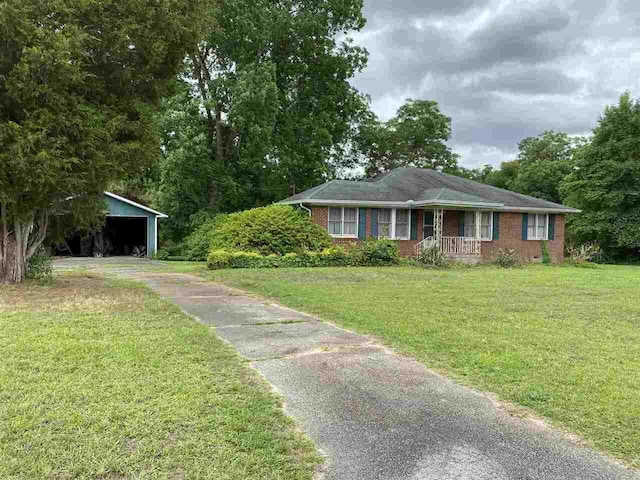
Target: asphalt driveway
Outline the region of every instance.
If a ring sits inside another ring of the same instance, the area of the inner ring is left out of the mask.
[[[308,315],[285,308],[242,292],[206,282],[195,276],[148,272],[141,263],[109,270],[123,276],[138,279],[200,321],[216,329],[217,334],[235,347],[285,397],[285,409],[302,427],[327,457],[324,479],[365,480],[454,480],[511,479],[515,480],[568,479],[640,479],[640,475],[579,444],[577,440],[548,427],[543,422],[516,417],[488,396],[459,385],[429,370],[418,362],[390,351],[368,337],[347,331]]]

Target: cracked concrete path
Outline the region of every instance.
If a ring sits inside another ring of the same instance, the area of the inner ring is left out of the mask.
[[[548,427],[541,422],[514,416],[490,398],[438,375],[412,359],[395,354],[368,337],[344,330],[315,318],[226,287],[206,282],[195,276],[145,272],[144,268],[128,267],[109,271],[140,280],[202,322],[215,328],[218,335],[234,346],[285,397],[285,409],[303,428],[327,457],[325,480],[445,480],[640,479],[640,475],[579,444],[570,437]]]

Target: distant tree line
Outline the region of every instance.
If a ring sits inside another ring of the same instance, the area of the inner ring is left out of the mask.
[[[569,216],[567,241],[575,243],[598,242],[610,260],[637,259],[640,253],[640,103],[626,93],[621,96],[617,105],[606,108],[590,138],[572,137],[564,133],[548,131],[536,137],[526,138],[519,143],[519,155],[512,161],[502,163],[498,170],[489,166],[479,169],[463,172],[466,176],[482,182],[580,209],[582,213]]]

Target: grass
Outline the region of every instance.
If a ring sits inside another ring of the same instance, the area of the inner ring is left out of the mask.
[[[141,479],[311,479],[319,458],[312,443],[300,434],[281,409],[281,398],[270,391],[269,386],[227,345],[209,330],[136,283],[110,280],[78,273],[60,276],[53,285],[30,284],[0,288],[0,478],[66,480],[71,478],[108,480]]]
[[[413,356],[428,366],[479,389],[495,393],[502,399],[531,409],[558,426],[579,434],[595,447],[608,452],[635,467],[640,466],[640,267],[611,266],[588,269],[534,266],[517,269],[478,268],[432,271],[413,268],[360,268],[206,271],[200,266],[185,264],[174,268],[197,273],[211,279],[278,299],[286,305],[319,315],[349,329],[376,335],[396,350]]]

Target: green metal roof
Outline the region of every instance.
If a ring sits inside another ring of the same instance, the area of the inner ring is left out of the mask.
[[[468,207],[481,207],[505,210],[532,210],[551,211],[571,213],[578,210],[548,201],[520,194],[430,169],[410,168],[399,168],[363,181],[334,180],[310,189],[279,202],[289,204],[350,204],[392,206],[404,204],[420,206],[425,205],[434,205]]]

